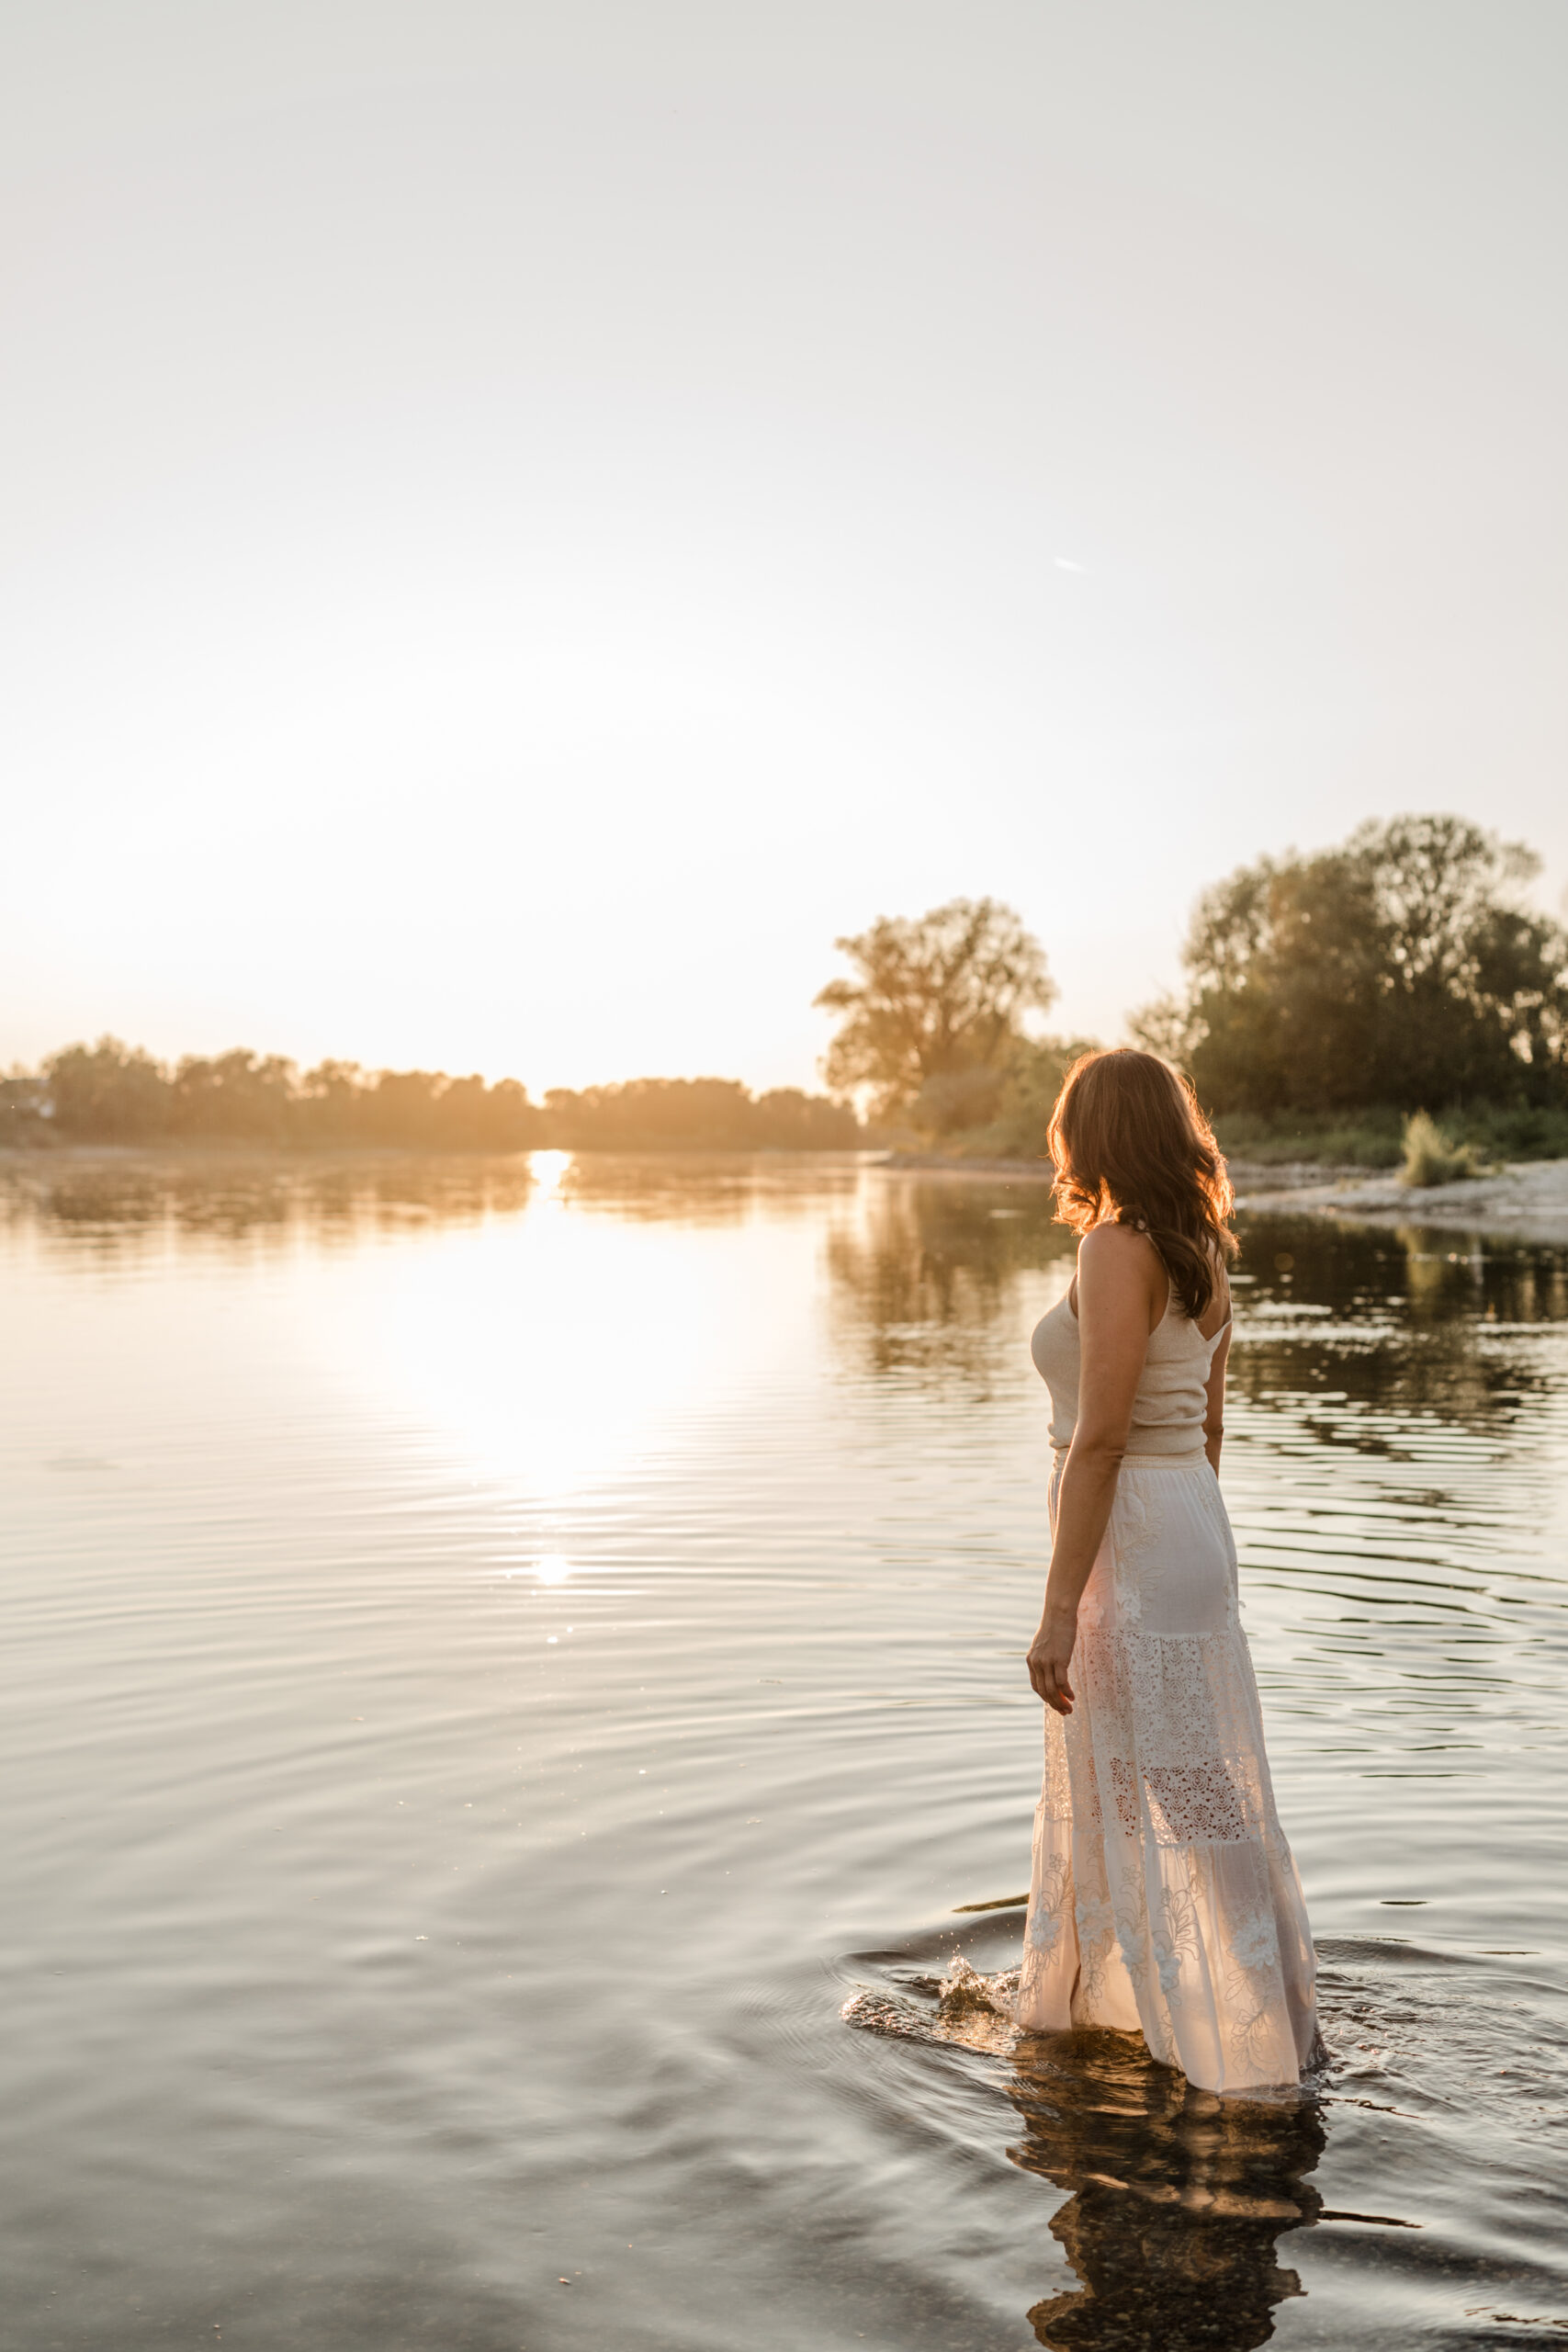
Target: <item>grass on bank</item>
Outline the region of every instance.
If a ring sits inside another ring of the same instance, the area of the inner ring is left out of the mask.
[[[1227,1159],[1255,1166],[1308,1164],[1365,1169],[1369,1172],[1400,1170],[1412,1186],[1427,1186],[1480,1173],[1488,1166],[1506,1161],[1568,1158],[1568,1110],[1472,1104],[1449,1107],[1437,1119],[1423,1111],[1408,1116],[1394,1107],[1378,1107],[1356,1114],[1231,1113],[1215,1118],[1215,1133]],[[964,1159],[1036,1159],[1043,1156],[1045,1107],[1032,1102],[986,1125],[937,1135],[890,1135],[886,1140],[899,1146]]]
[[[1418,1111],[1406,1122],[1399,1181],[1409,1188],[1427,1188],[1473,1177],[1483,1172],[1483,1163],[1472,1143],[1452,1143],[1427,1113]]]
[[[1377,1108],[1355,1114],[1231,1114],[1215,1120],[1216,1136],[1227,1158],[1255,1164],[1313,1162],[1401,1170],[1412,1185],[1424,1185],[1476,1174],[1489,1162],[1568,1158],[1568,1109],[1474,1105],[1451,1106],[1435,1119],[1423,1111],[1407,1119],[1394,1108]]]

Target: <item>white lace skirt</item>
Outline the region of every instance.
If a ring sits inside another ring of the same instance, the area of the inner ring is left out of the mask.
[[[1237,2092],[1295,2082],[1316,2051],[1313,1946],[1297,1871],[1274,1809],[1253,1665],[1238,1619],[1235,1546],[1215,1475],[1202,1456],[1177,1463],[1135,1456],[1123,1461],[1108,1532],[1080,1605],[1078,1636],[1069,1674],[1077,1702],[1068,1718],[1045,1709],[1045,1760],[1018,2004],[1019,2022],[1036,2031],[1087,2025],[1143,2033],[1152,2055],[1213,2092]],[[1050,1483],[1053,1526],[1062,1465]]]

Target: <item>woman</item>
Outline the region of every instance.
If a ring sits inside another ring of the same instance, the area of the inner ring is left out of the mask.
[[[1211,1131],[1188,1084],[1151,1054],[1122,1049],[1083,1056],[1067,1073],[1049,1125],[1060,1215],[1081,1236],[1075,1282],[1032,1333],[1032,1354],[1051,1395],[1053,1547],[1042,1623],[1027,1655],[1032,1686],[1045,1703],[1045,1758],[1018,2014],[1034,2030],[1091,2026],[1142,2032],[1152,2054],[1204,2089],[1230,2093],[1297,2081],[1317,2054],[1313,1949],[1297,1873],[1273,1806],[1254,1673],[1237,1613],[1236,1552],[1217,1480],[1231,1317],[1226,1271],[1234,1196]]]

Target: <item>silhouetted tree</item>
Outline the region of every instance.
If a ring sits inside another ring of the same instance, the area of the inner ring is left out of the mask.
[[[39,1080],[10,1080],[13,1091],[34,1086],[27,1126],[28,1140],[51,1135],[71,1141],[223,1140],[308,1147],[369,1145],[412,1149],[515,1151],[545,1141],[543,1116],[519,1082],[415,1071],[370,1073],[346,1062],[324,1062],[300,1079],[292,1061],[237,1048],[217,1057],[185,1057],[171,1075],[149,1055],[107,1036],[95,1046],[73,1046],[49,1058]]]
[[[834,943],[856,968],[854,978],[832,979],[818,994],[815,1003],[843,1017],[821,1066],[828,1085],[839,1094],[868,1091],[878,1116],[906,1113],[931,1082],[959,1081],[948,1091],[972,1111],[986,1091],[984,1074],[1002,1071],[1030,1014],[1047,1009],[1056,995],[1041,947],[1013,910],[986,897],[978,900],[956,899],[915,920],[881,918],[866,931]],[[953,1105],[942,1103],[936,1115],[952,1118]]]
[[[184,1136],[286,1142],[294,1131],[299,1089],[294,1063],[278,1056],[260,1057],[245,1049],[236,1049],[212,1058],[187,1057],[177,1065],[169,1091],[169,1125],[175,1133]]]
[[[141,1048],[130,1048],[114,1036],[105,1035],[92,1048],[78,1043],[50,1057],[44,1065],[54,1126],[63,1138],[124,1142],[144,1140],[168,1132],[170,1123],[169,1085],[162,1067]]]
[[[1541,1103],[1568,1100],[1568,933],[1522,902],[1522,889],[1540,869],[1535,854],[1454,816],[1411,816],[1362,826],[1343,846],[1309,857],[1264,858],[1213,887],[1198,902],[1183,958],[1190,978],[1186,995],[1147,1008],[1131,1025],[1138,1041],[1187,1065],[1205,1102],[1218,1111],[1431,1106],[1465,1101]]]
[[[359,1127],[368,1080],[359,1065],[343,1060],[325,1060],[305,1074],[299,1096],[299,1131],[320,1146],[347,1145],[361,1139]]]
[[[680,1149],[841,1148],[858,1146],[864,1138],[853,1114],[843,1105],[792,1089],[777,1090],[755,1099],[739,1081],[703,1078],[692,1080],[640,1080],[581,1090],[550,1090],[545,1098],[550,1144],[563,1148],[631,1150]]]
[[[543,1141],[543,1113],[530,1102],[525,1088],[519,1080],[505,1079],[495,1081],[473,1110],[474,1132],[482,1138],[484,1149],[511,1150],[536,1146]]]
[[[547,1145],[602,1149],[829,1149],[859,1147],[866,1138],[853,1112],[841,1103],[785,1087],[756,1097],[739,1081],[715,1079],[649,1080],[549,1094],[547,1112],[532,1102],[520,1081],[416,1070],[371,1072],[346,1061],[323,1061],[301,1077],[290,1060],[239,1048],[216,1057],[185,1057],[172,1074],[144,1052],[106,1036],[95,1047],[74,1045],[51,1057],[39,1075],[18,1071],[0,1081],[0,1143],[219,1140],[322,1148],[366,1147],[411,1150],[508,1152]]]
[[[865,1137],[852,1111],[842,1103],[794,1088],[769,1090],[757,1098],[755,1132],[758,1148],[851,1149],[864,1144]]]

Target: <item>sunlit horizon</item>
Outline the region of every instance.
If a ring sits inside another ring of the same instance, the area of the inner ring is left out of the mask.
[[[1568,711],[1560,690],[1568,330],[1551,300],[1568,212],[1561,116],[1568,19],[1543,6],[1256,13],[1214,0],[1183,10],[803,6],[778,13],[592,0],[575,9],[317,6],[215,13],[177,1],[120,14],[12,13],[0,100],[15,239],[6,266],[6,528],[0,592],[12,662],[0,724],[14,890],[0,949],[0,1064],[111,1032],[165,1058],[230,1048],[521,1078],[533,1093],[655,1073],[813,1087],[835,936],[964,894],[1006,899],[1042,940],[1060,990],[1054,1025],[1113,1042],[1126,1012],[1170,984],[1195,894],[1234,865],[1404,808],[1453,808],[1538,847],[1551,911],[1568,877]]]

